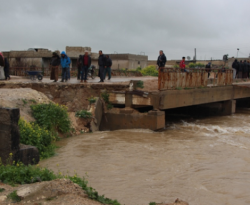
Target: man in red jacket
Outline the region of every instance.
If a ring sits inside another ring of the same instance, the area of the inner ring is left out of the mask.
[[[185,57],[182,57],[182,61],[180,63],[181,72],[187,72],[185,68]]]

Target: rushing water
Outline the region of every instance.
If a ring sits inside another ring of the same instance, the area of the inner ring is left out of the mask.
[[[62,147],[57,151],[57,155],[47,160],[42,161],[41,165],[56,171],[68,172],[73,175],[75,170],[79,175],[84,176],[87,172],[89,184],[93,187],[100,193],[110,198],[119,200],[122,204],[131,205],[147,205],[150,201],[161,202],[173,202],[177,197],[188,202],[192,205],[245,205],[250,204],[250,124],[250,111],[245,110],[231,116],[213,117],[204,119],[188,121],[182,121],[168,125],[164,132],[154,132],[147,130],[125,130],[109,132],[102,132],[91,134],[85,134],[60,141],[58,145]]]

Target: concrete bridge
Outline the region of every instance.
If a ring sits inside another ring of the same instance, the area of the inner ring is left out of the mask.
[[[109,130],[139,128],[145,128],[153,130],[157,130],[165,127],[165,114],[171,109],[192,106],[201,106],[203,110],[210,110],[219,115],[229,115],[235,112],[236,105],[238,100],[250,98],[250,81],[246,79],[234,81],[230,78],[231,73],[222,72],[216,74],[217,78],[206,79],[207,73],[195,72],[192,75],[183,73],[178,74],[181,79],[186,82],[176,81],[172,81],[174,78],[168,73],[170,77],[161,79],[173,82],[162,82],[168,86],[160,90],[157,89],[159,79],[155,78],[134,77],[130,82],[130,78],[115,78],[110,82],[102,84],[96,82],[98,78],[86,84],[80,84],[75,78],[66,83],[51,83],[48,79],[44,79],[43,82],[33,82],[27,79],[22,79],[12,80],[7,82],[3,81],[0,84],[0,88],[25,88],[29,87],[45,94],[52,100],[60,104],[64,104],[68,107],[70,112],[75,112],[86,107],[89,101],[83,100],[93,96],[100,96],[100,93],[104,90],[109,93],[109,102],[114,105],[116,109],[105,111],[100,126],[100,130]],[[135,88],[136,83],[141,80],[144,81],[145,89]],[[172,76],[178,76],[173,71]],[[151,85],[156,87],[152,90]],[[144,109],[143,113],[139,110]],[[149,80],[152,83],[148,85]]]
[[[126,108],[131,108],[151,107],[154,113],[154,116],[158,116],[157,121],[156,128],[158,128],[164,124],[166,124],[161,122],[166,119],[162,117],[170,109],[192,106],[196,106],[198,105],[207,110],[211,110],[211,113],[221,115],[227,115],[234,114],[236,109],[236,100],[250,98],[250,83],[247,83],[248,79],[238,80],[242,82],[236,82],[232,77],[232,70],[228,70],[225,72],[220,72],[213,74],[218,78],[207,79],[207,72],[200,70],[199,72],[191,73],[165,73],[159,74],[158,83],[159,92],[153,92],[141,91],[141,93],[135,93],[135,91],[115,92],[110,93],[110,101],[115,105],[125,105]]]

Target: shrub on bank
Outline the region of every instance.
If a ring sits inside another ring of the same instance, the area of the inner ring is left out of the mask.
[[[113,105],[110,103],[109,98],[109,93],[105,92],[104,92],[100,94],[102,95],[101,96],[102,98],[106,104],[106,106],[108,110],[113,108]]]
[[[97,191],[91,187],[88,186],[88,182],[85,178],[81,178],[76,175],[74,176],[65,176],[60,173],[56,174],[52,171],[46,168],[40,168],[39,165],[33,166],[30,165],[26,166],[18,162],[15,166],[10,164],[6,165],[1,164],[1,160],[0,163],[0,180],[4,183],[11,184],[9,185],[22,184],[27,184],[44,181],[49,181],[62,178],[66,178],[79,185],[85,191],[89,198],[104,204],[115,205],[121,205],[117,200],[113,200],[105,197],[104,195],[99,195]]]
[[[92,118],[92,113],[91,113],[86,110],[79,110],[81,111],[77,111],[75,115],[77,117],[87,119]]]
[[[47,130],[35,123],[31,123],[27,122],[21,118],[18,123],[20,132],[20,141],[22,144],[34,146],[38,148],[41,160],[42,159],[47,158],[54,155],[56,146],[51,143],[56,140],[55,136],[53,135],[51,131]]]
[[[54,131],[58,130],[59,131],[63,133],[67,133],[70,132],[71,128],[71,124],[67,111],[67,107],[63,105],[55,104],[51,103],[49,104],[43,104],[31,105],[32,113],[38,124],[39,125],[47,130]]]
[[[140,71],[143,76],[158,76],[158,71],[157,71],[155,66],[149,66],[145,68]]]

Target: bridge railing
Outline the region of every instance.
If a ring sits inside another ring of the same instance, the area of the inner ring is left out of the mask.
[[[223,86],[232,85],[233,81],[233,70],[231,69],[209,69],[209,72],[205,69],[188,69],[187,68],[188,72],[183,72],[182,73],[180,69],[168,68],[159,68],[158,83],[158,89],[160,90],[175,89],[186,88],[207,87],[209,83],[210,84],[214,86]],[[208,79],[208,72],[212,77]]]

